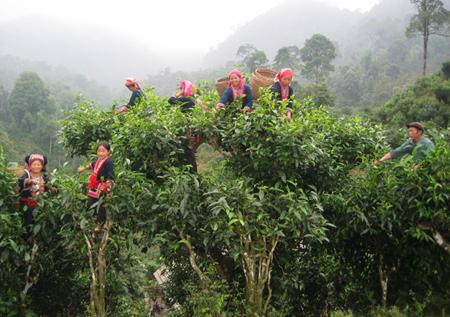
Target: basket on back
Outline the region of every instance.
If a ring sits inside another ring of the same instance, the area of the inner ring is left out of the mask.
[[[267,68],[258,68],[252,73],[251,86],[252,92],[255,99],[259,97],[259,88],[264,88],[269,87],[273,85],[275,76],[276,76],[277,72],[271,69]]]
[[[224,78],[217,79],[215,85],[216,85],[216,89],[220,97],[222,97],[225,91],[228,87],[229,82],[229,78],[227,77],[222,77]]]

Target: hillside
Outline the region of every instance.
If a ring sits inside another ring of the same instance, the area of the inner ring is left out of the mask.
[[[349,64],[365,55],[368,50],[382,46],[384,49],[398,41],[406,42],[405,29],[410,17],[414,12],[414,8],[409,0],[382,0],[367,13],[339,9],[326,4],[313,1],[288,1],[268,12],[259,16],[236,30],[234,34],[225,40],[205,56],[204,61],[205,68],[224,64],[228,61],[236,59],[236,53],[239,46],[245,43],[249,43],[264,51],[270,60],[274,57],[278,49],[284,46],[295,45],[302,47],[305,40],[316,33],[320,33],[328,37],[337,45],[339,53],[336,64]],[[443,59],[437,56],[435,64],[430,54],[431,71],[437,71]],[[413,39],[408,41],[409,45],[420,47],[420,39]],[[434,44],[438,47],[441,42],[448,43],[448,40],[438,38]],[[450,0],[444,1],[445,7],[450,8]]]
[[[117,87],[122,85],[122,79],[131,76],[140,78],[161,68],[163,58],[123,36],[98,29],[90,29],[86,27],[70,27],[63,22],[41,17],[27,17],[0,24],[0,55],[13,55],[25,59],[36,61],[42,61],[54,66],[62,65],[73,72],[83,74],[92,80],[96,80],[108,86]]]

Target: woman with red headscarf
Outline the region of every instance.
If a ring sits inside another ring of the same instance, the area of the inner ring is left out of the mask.
[[[280,101],[289,100],[287,106],[288,106],[288,110],[286,114],[287,118],[291,121],[293,109],[291,96],[293,95],[293,90],[290,84],[293,78],[293,71],[289,68],[281,69],[274,79],[274,83],[270,89],[276,99]]]
[[[195,105],[195,101],[193,97],[193,85],[190,81],[186,80],[182,80],[180,84],[179,89],[175,94],[175,95],[169,98],[168,101],[171,104],[175,105],[179,105],[182,107],[182,111],[185,112],[189,112]]]
[[[242,73],[239,70],[235,69],[229,73],[229,83],[228,87],[225,91],[218,104],[216,108],[223,109],[227,103],[228,104],[240,99],[241,99],[242,103],[242,108],[247,111],[251,111],[253,104],[253,95],[250,86],[246,85],[244,77]]]
[[[28,235],[31,233],[31,227],[34,223],[34,219],[35,211],[38,206],[39,198],[47,191],[54,193],[58,192],[56,188],[50,186],[50,180],[46,173],[47,158],[41,154],[31,154],[25,157],[25,161],[26,165],[25,172],[18,180],[19,188],[19,204],[20,210],[24,212],[23,217],[25,225],[27,229]]]
[[[121,107],[116,111],[119,113],[123,112],[127,112],[129,108],[135,106],[136,103],[144,97],[144,94],[137,80],[133,78],[127,78],[125,81],[125,85],[132,93],[132,94],[129,101],[127,105]]]

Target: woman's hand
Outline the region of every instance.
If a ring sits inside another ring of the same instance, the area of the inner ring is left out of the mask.
[[[217,109],[224,109],[225,107],[225,105],[221,103],[218,103],[216,106]]]
[[[289,121],[293,120],[292,119],[292,112],[294,112],[290,109],[289,109],[286,114],[286,119]]]
[[[77,171],[80,175],[86,168],[87,167],[81,166],[77,169]]]

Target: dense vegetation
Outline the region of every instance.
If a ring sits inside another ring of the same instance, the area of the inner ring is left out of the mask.
[[[248,75],[259,66],[282,67],[289,64],[302,78],[295,83],[294,120],[285,119],[287,103],[276,103],[268,91],[263,92],[251,113],[242,112],[238,103],[216,111],[218,96],[208,81],[223,76],[234,61],[219,69],[190,73],[166,71],[149,79],[167,95],[181,78],[197,81],[197,106],[188,115],[148,88],[145,99],[127,113],[117,114],[92,101],[74,96],[70,88],[61,89],[33,72],[22,72],[11,86],[0,87],[0,316],[147,316],[148,305],[144,300],[161,296],[167,301],[169,316],[386,316],[443,315],[450,310],[450,135],[450,62],[444,62],[439,72],[413,80],[422,62],[421,47],[391,25],[374,22],[375,36],[366,53],[347,64],[334,65],[339,49],[331,39],[316,33],[300,48],[294,45],[280,48],[271,64],[263,50],[244,43],[236,52],[237,62]],[[45,152],[57,169],[51,172],[52,184],[58,188],[58,195],[44,195],[40,200],[31,239],[25,239],[22,212],[17,207],[17,180],[8,162],[20,162],[29,151]],[[69,157],[79,161],[92,161],[98,140],[108,140],[111,144],[116,176],[112,194],[100,198],[108,213],[107,222],[98,225],[94,210],[87,210],[86,175],[73,176],[74,161],[64,164]],[[405,140],[405,123],[419,120],[427,126],[427,133],[437,147],[419,164],[411,157],[376,165],[372,162]],[[200,136],[199,173],[192,173],[185,153],[192,133]],[[448,55],[448,42],[430,40],[430,67],[436,69],[436,56]],[[446,25],[440,18],[448,14],[439,0],[429,1],[439,6],[439,28]],[[157,269],[169,280],[158,286],[152,275]],[[417,15],[410,20],[410,32],[418,32]]]
[[[2,283],[0,309],[12,315],[57,315],[145,316],[144,294],[164,293],[169,300],[172,316],[264,316],[318,316],[341,310],[366,314],[374,308],[394,306],[411,313],[438,312],[449,305],[449,246],[436,241],[449,241],[449,172],[450,146],[445,136],[435,138],[437,147],[424,164],[417,168],[411,158],[374,168],[371,162],[387,150],[383,128],[359,118],[340,118],[306,100],[294,103],[295,117],[290,123],[283,118],[285,104],[277,105],[267,93],[260,98],[251,114],[241,112],[236,104],[216,113],[217,94],[202,91],[202,109],[196,108],[190,116],[185,114],[148,90],[146,100],[130,112],[120,115],[101,111],[86,102],[78,104],[62,123],[60,132],[64,147],[70,154],[90,157],[98,139],[109,139],[112,144],[117,176],[113,194],[104,200],[109,212],[109,219],[102,227],[102,239],[95,239],[95,216],[86,211],[84,189],[86,178],[58,172],[53,175],[53,183],[60,189],[57,196],[44,198],[40,204],[32,243],[24,241],[20,213],[15,208],[14,178],[7,169],[3,153],[0,167],[1,213],[1,239]],[[199,174],[191,174],[184,155],[189,127],[221,155]],[[169,280],[161,291],[150,275],[161,265],[169,272]]]

